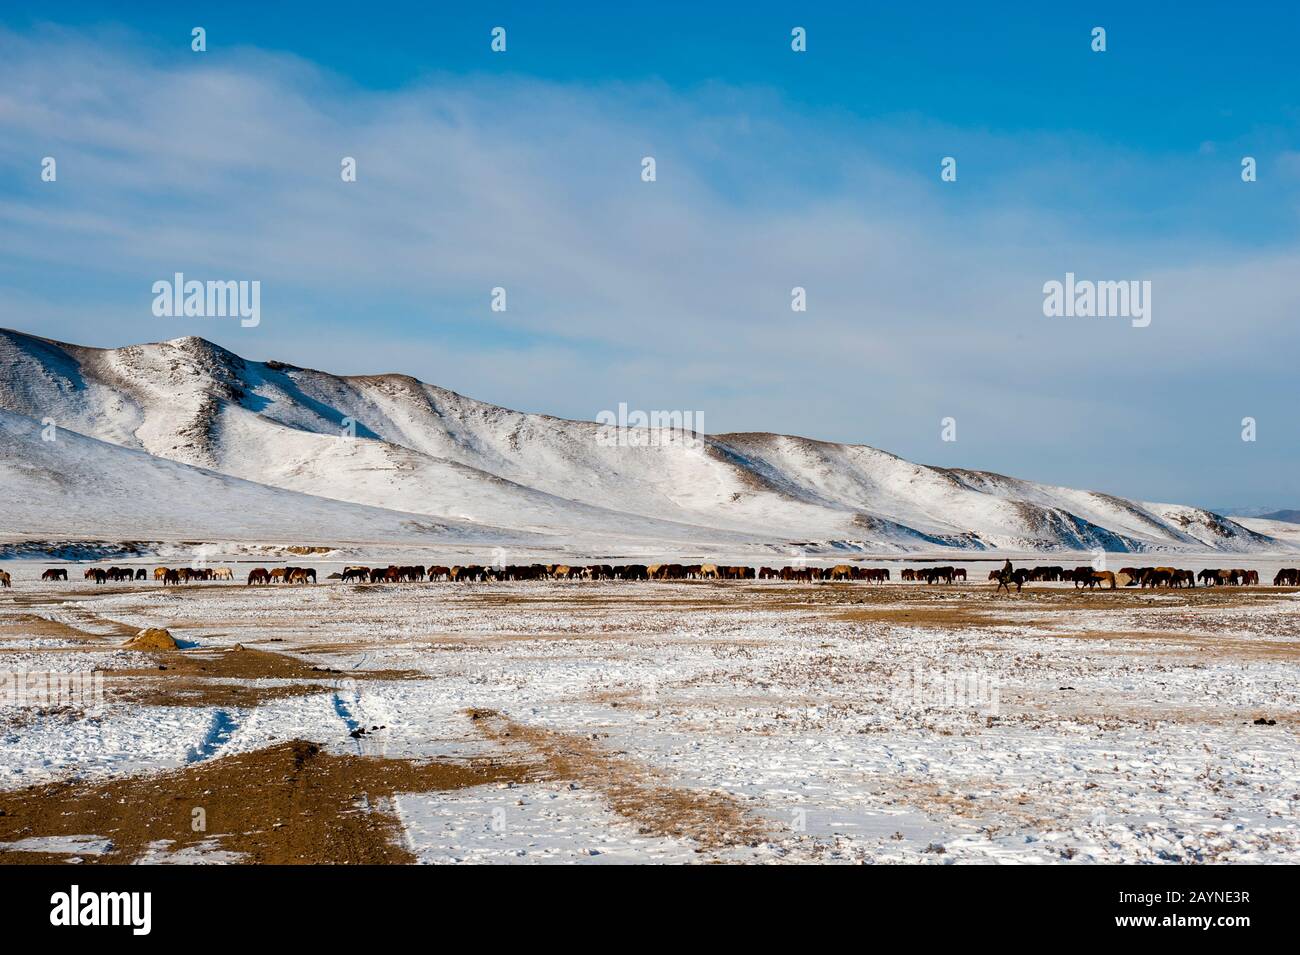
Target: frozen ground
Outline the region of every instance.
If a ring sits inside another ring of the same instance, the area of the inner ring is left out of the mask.
[[[675,583],[542,583],[285,588],[41,585],[28,581],[0,595],[0,672],[109,670],[103,708],[0,704],[0,807],[22,788],[53,779],[97,780],[192,766],[297,738],[319,742],[332,752],[404,759],[511,759],[537,768],[530,781],[397,795],[380,807],[397,816],[406,849],[422,862],[840,861],[849,862],[1300,862],[1297,668],[1300,594],[1283,588],[1097,593],[1042,586],[1007,600],[981,582],[965,587]],[[322,667],[305,692],[273,694],[304,679],[254,676],[239,680],[257,693],[230,703],[201,697],[182,707],[158,695],[182,658],[211,656],[240,643]],[[144,626],[165,626],[196,649],[154,655],[120,649],[124,636]],[[91,853],[104,833],[31,833],[27,844]],[[216,838],[170,861],[231,861]],[[168,861],[161,847],[144,861]]]

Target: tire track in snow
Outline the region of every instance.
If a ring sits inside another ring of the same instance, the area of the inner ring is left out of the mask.
[[[206,761],[227,744],[241,725],[229,712],[223,709],[217,709],[202,740],[187,751],[185,762],[191,764]]]
[[[350,680],[346,690],[336,690],[332,695],[332,702],[335,713],[343,722],[352,740],[358,755],[385,757],[387,749],[387,737],[372,739],[367,736],[367,727],[382,725],[387,727],[392,725],[388,708],[370,696],[364,703],[358,683]],[[396,820],[403,844],[414,855],[418,854],[415,840],[407,823],[406,817],[399,795],[395,793],[383,800],[386,805],[372,806],[367,795],[363,794],[364,808],[368,810],[377,808],[382,811],[388,811]],[[352,669],[360,669],[371,657],[368,653],[361,656]]]
[[[331,700],[335,713],[344,724],[357,749],[358,754],[361,754],[361,740],[356,734],[362,725],[354,718],[353,710],[359,707],[360,695],[359,690],[351,689],[350,694],[352,699],[350,704],[344,700],[343,691],[337,689],[332,693]]]

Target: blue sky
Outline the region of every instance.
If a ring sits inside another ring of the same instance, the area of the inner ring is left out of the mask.
[[[223,4],[6,4],[0,26],[0,325],[101,346],[199,333],[251,358],[276,357],[344,373],[397,370],[509,407],[589,419],[618,404],[702,412],[707,430],[775,430],[875,445],[926,463],[975,467],[1139,497],[1213,505],[1295,506],[1300,430],[1296,414],[1300,99],[1293,55],[1300,19],[1292,5],[1124,4],[872,5],[791,4],[603,6],[593,4],[393,5]],[[148,288],[177,270],[193,277],[260,279],[264,322],[254,330],[213,319],[155,319]],[[1041,285],[1069,271],[1096,279],[1153,281],[1153,324],[1044,318]],[[791,286],[808,288],[809,312],[789,312]],[[358,157],[358,182],[339,181],[342,155]],[[57,184],[38,179],[44,155],[60,160]],[[941,157],[958,158],[958,182],[939,182]],[[487,309],[490,288],[508,288],[508,312]],[[659,181],[639,181],[643,155],[657,157]],[[791,27],[808,29],[808,53],[790,51]],[[1242,156],[1258,159],[1259,181],[1240,182]],[[489,30],[507,28],[508,52],[489,51]],[[191,27],[207,29],[208,52],[190,51]],[[1090,51],[1092,27],[1107,28],[1107,52]],[[1258,441],[1239,440],[1244,416],[1258,419]],[[957,418],[957,442],[939,441],[944,416]]]

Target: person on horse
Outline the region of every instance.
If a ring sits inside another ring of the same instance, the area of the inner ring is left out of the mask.
[[[1008,558],[998,576],[998,586],[995,594],[1004,589],[1010,594],[1009,583],[1014,577],[1014,569],[1011,561]]]

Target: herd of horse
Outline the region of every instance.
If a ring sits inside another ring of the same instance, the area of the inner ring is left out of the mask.
[[[838,565],[832,568],[792,567],[775,568],[741,565],[664,563],[666,564],[588,565],[545,564],[515,565],[390,566],[382,568],[359,566],[346,567],[338,577],[345,581],[396,583],[427,580],[440,581],[610,580],[782,580],[790,581],[859,580],[883,582],[891,579],[889,569]]]
[[[527,565],[454,565],[369,567],[361,566],[347,566],[339,577],[343,580],[377,583],[392,583],[428,580],[466,582],[548,580],[618,580],[755,579],[755,571],[753,567],[708,564],[688,565],[677,564],[579,565],[553,564],[531,564]]]
[[[827,568],[800,566],[754,567],[742,565],[662,563],[658,564],[592,565],[543,564],[517,565],[348,566],[326,579],[366,583],[399,583],[424,581],[487,582],[545,580],[774,580],[800,582],[845,581],[890,582],[891,570],[842,564]],[[1076,588],[1175,588],[1205,586],[1256,586],[1261,582],[1257,571],[1237,568],[1190,570],[1168,567],[1124,567],[1118,573],[1084,566],[1071,569],[1059,566],[1008,567],[990,572],[987,579],[1005,589],[1014,584],[1019,591],[1027,582],[1073,582]],[[156,567],[151,576],[165,586],[200,581],[227,581],[235,579],[231,567],[180,568]],[[273,568],[256,567],[247,575],[247,585],[316,584],[318,579],[314,568],[288,566]],[[901,581],[950,584],[967,580],[966,569],[954,566],[901,569]],[[83,578],[100,583],[149,579],[146,568],[116,567],[86,569]],[[1300,586],[1300,568],[1281,568],[1274,577],[1273,586]],[[68,581],[66,568],[49,568],[41,576],[42,581]],[[11,575],[0,570],[0,586],[11,587]]]
[[[314,568],[290,567],[269,569],[258,567],[249,572],[246,585],[269,584],[313,584],[317,582],[317,576]]]
[[[988,579],[1000,583],[1014,583],[1018,590],[1028,581],[1074,582],[1076,589],[1085,587],[1091,589],[1100,586],[1117,589],[1122,579],[1124,587],[1153,588],[1165,587],[1174,588],[1204,586],[1257,586],[1260,582],[1258,571],[1238,568],[1224,569],[1203,569],[1199,572],[1171,567],[1123,567],[1118,573],[1097,569],[1089,565],[1068,569],[1058,566],[1023,568],[1008,572],[995,570],[990,572]],[[1300,584],[1300,568],[1282,568],[1274,578],[1274,586]]]
[[[153,570],[153,579],[167,585],[176,585],[193,581],[233,580],[234,576],[233,570],[228,567],[212,568],[176,568],[158,567]],[[83,579],[92,580],[97,584],[148,579],[148,570],[142,567],[137,568],[112,566],[108,568],[91,567],[84,572]],[[68,581],[67,570],[63,568],[53,568],[45,570],[41,577],[41,581]]]

